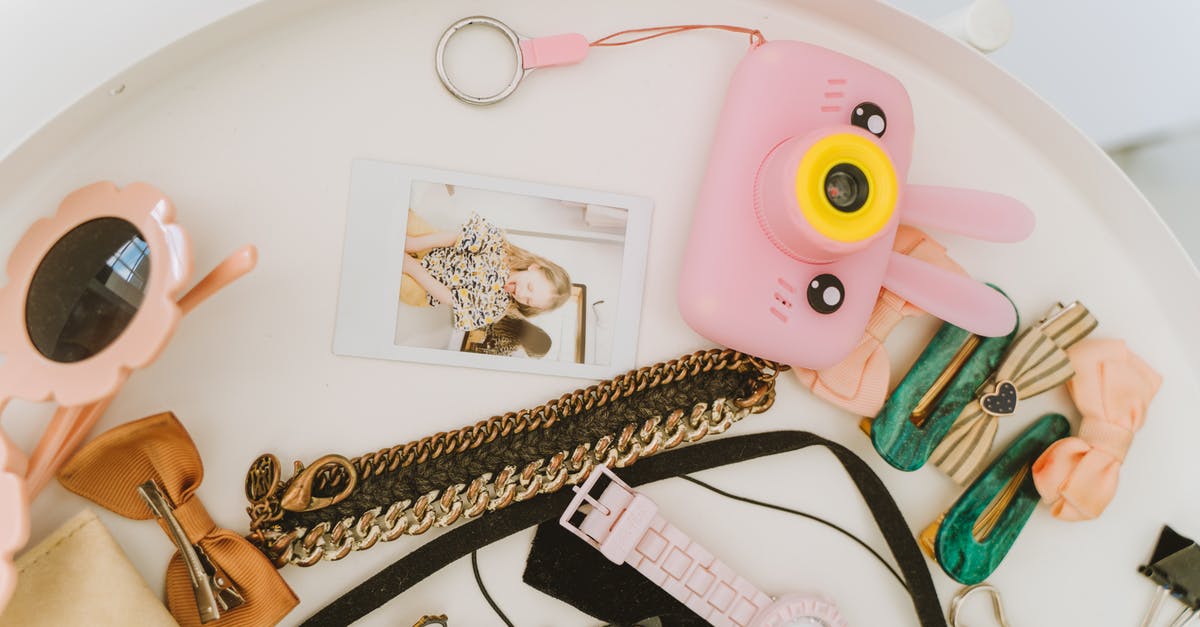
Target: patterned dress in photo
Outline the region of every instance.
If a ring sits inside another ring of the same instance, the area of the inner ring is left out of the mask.
[[[468,331],[489,325],[499,320],[507,313],[511,300],[504,288],[509,272],[507,263],[506,242],[502,229],[473,212],[462,228],[462,235],[454,246],[433,248],[421,260],[422,266],[436,279],[448,288],[453,298],[452,308],[455,328]],[[434,306],[439,302],[429,295],[429,303]]]

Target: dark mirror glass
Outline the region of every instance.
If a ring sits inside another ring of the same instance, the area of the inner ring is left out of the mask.
[[[99,218],[80,225],[63,236],[44,257],[34,274],[26,297],[25,312],[27,332],[34,346],[46,357],[57,362],[68,363],[84,360],[100,352],[119,337],[141,305],[150,272],[150,257],[147,243],[134,225],[120,218]]]

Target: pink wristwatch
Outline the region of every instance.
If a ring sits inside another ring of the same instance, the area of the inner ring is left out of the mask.
[[[834,604],[820,597],[800,594],[786,595],[773,600],[659,515],[657,505],[649,498],[635,491],[605,466],[597,466],[585,483],[572,488],[577,494],[560,519],[560,524],[593,546],[615,564],[627,563],[713,625],[720,627],[798,627],[803,626],[848,627]],[[590,511],[580,511],[585,503],[592,506]]]

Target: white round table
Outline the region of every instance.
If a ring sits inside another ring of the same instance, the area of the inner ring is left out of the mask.
[[[495,7],[470,2],[266,1],[169,46],[79,101],[0,162],[0,251],[9,251],[29,223],[52,212],[66,192],[96,180],[153,182],[174,200],[194,242],[199,273],[245,242],[259,245],[260,265],[253,273],[188,316],[160,360],[132,377],[95,432],[166,409],[183,419],[204,456],[206,476],[199,494],[217,522],[236,531],[247,528],[242,483],[248,464],[263,451],[306,462],[331,451],[354,456],[541,402],[582,386],[586,381],[333,356],[331,350],[350,162],[361,157],[648,196],[656,202],[638,349],[638,364],[648,364],[708,346],[678,316],[674,287],[713,128],[729,76],[745,48],[744,38],[701,32],[593,54],[580,66],[535,72],[507,103],[485,110],[462,105],[444,93],[433,72],[432,48],[446,24],[485,11],[531,36],[576,31],[595,37],[634,26],[700,22],[754,26],[773,39],[798,38],[856,56],[899,77],[912,95],[918,130],[910,181],[1002,191],[1025,201],[1039,218],[1036,233],[1021,245],[992,245],[939,236],[971,274],[1004,287],[1030,322],[1057,301],[1082,300],[1102,323],[1094,337],[1122,337],[1166,379],[1121,473],[1121,490],[1103,518],[1069,525],[1039,509],[991,581],[1001,589],[1013,625],[1129,625],[1141,617],[1152,588],[1134,569],[1148,556],[1162,523],[1200,534],[1200,508],[1186,482],[1200,471],[1193,444],[1200,432],[1190,410],[1200,403],[1195,316],[1200,304],[1197,272],[1148,204],[1103,153],[1023,86],[973,51],[888,6],[865,0],[821,4],[773,0],[610,3],[604,13],[544,0]],[[871,556],[834,533],[797,518],[736,504],[676,480],[645,488],[671,519],[766,591],[816,590],[836,599],[853,625],[915,625],[909,597]],[[701,478],[727,490],[820,514],[847,527],[882,551],[883,542],[852,485],[828,454],[808,451],[701,473]],[[954,501],[961,490],[932,468],[906,474],[887,467],[858,430],[856,417],[826,405],[784,377],[775,408],[737,425],[729,434],[780,429],[808,429],[852,447],[883,476],[916,533]],[[482,573],[493,596],[517,625],[588,625],[596,622],[520,582],[531,530],[481,551]],[[452,625],[500,624],[476,589],[466,559],[419,584],[363,621],[366,625],[410,624],[423,614],[448,612]],[[334,563],[282,571],[303,602],[284,622],[296,623],[429,537],[402,539]],[[147,581],[158,587],[172,546],[154,525],[101,515]],[[53,484],[34,506],[34,543],[88,503]],[[907,322],[888,343],[896,373],[904,372],[937,324]],[[17,403],[6,413],[4,427],[29,448],[50,414],[49,406]],[[1002,422],[1000,443],[1046,410],[1077,417],[1061,389],[1026,403],[1023,415]],[[960,587],[929,562],[944,603]]]

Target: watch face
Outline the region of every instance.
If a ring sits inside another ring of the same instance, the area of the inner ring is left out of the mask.
[[[847,623],[832,602],[817,596],[807,595],[787,595],[778,599],[764,610],[758,618],[752,623],[752,627],[847,627]]]
[[[780,627],[834,627],[821,618],[812,616],[806,616],[804,617],[796,617],[785,620]]]

